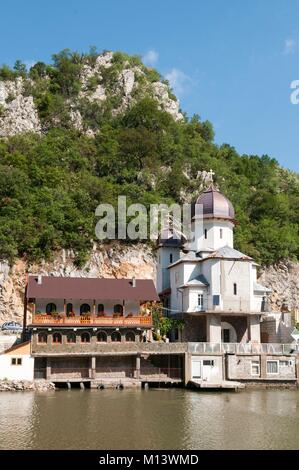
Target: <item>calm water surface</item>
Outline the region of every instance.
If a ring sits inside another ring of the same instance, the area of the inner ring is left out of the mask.
[[[125,390],[77,390],[40,393],[28,392],[0,392],[0,449],[169,449],[299,449],[299,391],[279,390],[251,390],[238,393],[202,393],[179,389],[167,390],[158,389],[145,391]]]

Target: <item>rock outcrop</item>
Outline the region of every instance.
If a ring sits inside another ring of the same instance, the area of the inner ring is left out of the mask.
[[[40,121],[38,115],[32,96],[24,96],[24,80],[20,77],[13,81],[0,81],[0,104],[1,108],[0,121],[0,137],[29,132],[39,133],[41,129]]]
[[[70,122],[77,129],[91,136],[95,136],[95,131],[84,124],[84,119],[80,111],[83,99],[103,107],[110,98],[118,102],[112,110],[112,115],[117,115],[124,112],[139,99],[146,95],[150,96],[157,100],[159,107],[167,112],[176,120],[184,119],[179,110],[179,103],[171,93],[167,84],[157,80],[152,82],[145,73],[146,68],[142,65],[131,65],[129,61],[125,61],[109,78],[105,72],[114,65],[112,52],[105,52],[96,58],[94,65],[83,64],[80,77],[81,87],[78,95],[64,100],[69,111]],[[14,81],[0,81],[0,137],[4,137],[29,132],[39,133],[43,131],[43,124],[39,115],[33,90],[37,87],[33,79],[19,77]],[[46,90],[49,77],[42,78],[44,90]],[[59,117],[55,117],[55,124],[59,124]]]

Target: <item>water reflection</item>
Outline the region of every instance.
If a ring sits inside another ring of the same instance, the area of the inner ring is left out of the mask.
[[[28,392],[20,393],[4,392],[0,394],[0,449],[174,449],[299,449],[299,392],[284,390],[250,390],[239,393],[201,393],[184,390],[164,390],[158,389],[146,391],[130,390],[108,391],[82,391],[78,390],[37,393]]]

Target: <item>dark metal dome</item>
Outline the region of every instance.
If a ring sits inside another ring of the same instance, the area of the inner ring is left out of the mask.
[[[234,220],[235,216],[235,212],[232,203],[217,189],[212,185],[201,194],[197,199],[196,204],[201,204],[203,207],[203,218],[218,218]]]

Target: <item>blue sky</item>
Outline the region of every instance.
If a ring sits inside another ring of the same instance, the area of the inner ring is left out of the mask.
[[[90,45],[96,45],[99,50],[108,49],[140,54],[170,80],[180,100],[182,109],[190,115],[197,113],[204,119],[209,119],[214,125],[217,143],[230,143],[241,153],[256,154],[267,154],[276,158],[282,165],[299,172],[298,144],[299,126],[299,105],[292,105],[290,83],[299,78],[299,0],[208,0],[125,0],[84,0],[52,0],[48,2],[37,0],[15,1],[1,4],[0,53],[0,62],[11,64],[19,58],[28,63],[40,60],[49,61],[52,54],[66,48],[87,52]]]

